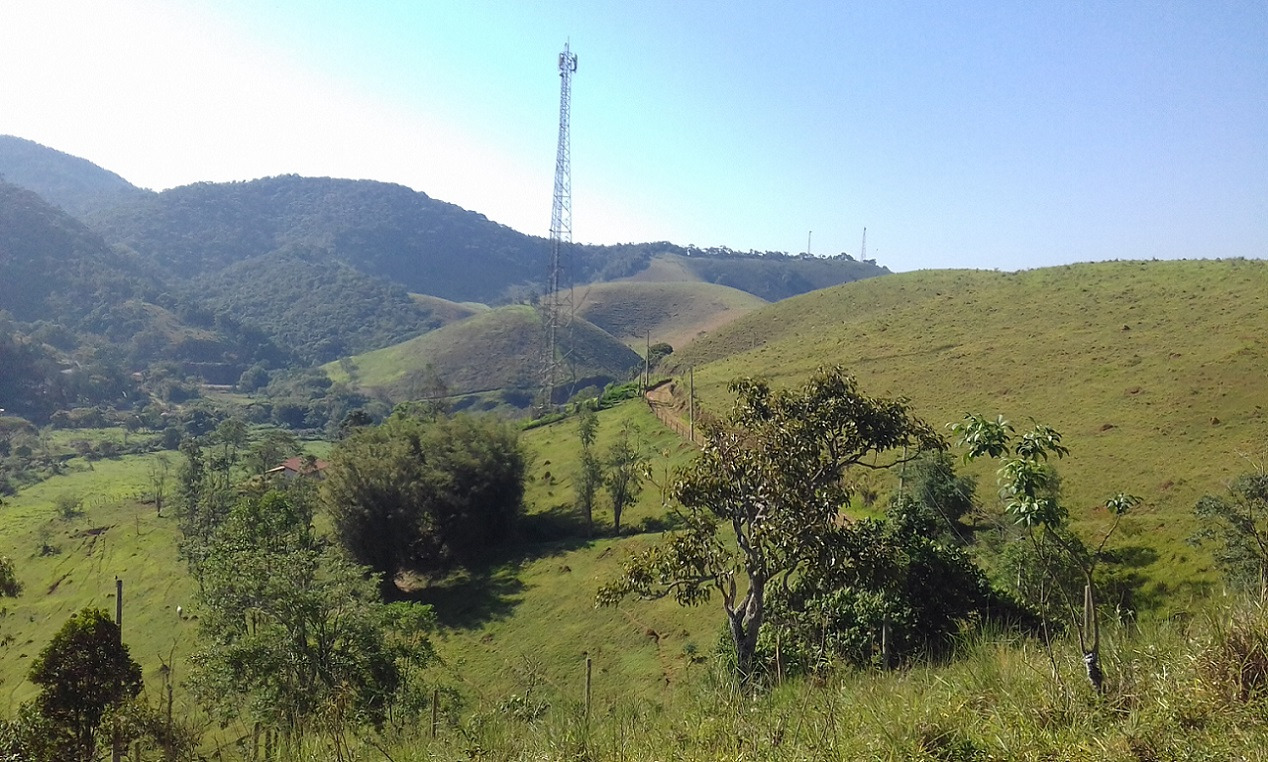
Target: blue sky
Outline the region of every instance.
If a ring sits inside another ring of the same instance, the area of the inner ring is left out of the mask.
[[[535,235],[548,233],[559,91],[554,61],[565,39],[581,59],[572,94],[574,236],[581,242],[645,241],[802,251],[811,230],[814,254],[858,253],[865,225],[869,255],[896,270],[951,267],[1019,269],[1092,259],[1268,256],[1268,2],[660,2],[324,2],[9,0],[1,8],[0,129],[92,160],[145,187],[162,188],[202,180],[240,180],[287,172],[377,179],[401,183]]]

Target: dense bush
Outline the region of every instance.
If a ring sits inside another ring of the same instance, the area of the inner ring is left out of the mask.
[[[460,416],[430,420],[397,413],[380,425],[356,428],[335,447],[322,491],[339,538],[355,559],[383,575],[387,586],[402,568],[433,571],[471,562],[483,556],[490,547],[506,539],[522,509],[526,460],[513,427],[492,417]]]

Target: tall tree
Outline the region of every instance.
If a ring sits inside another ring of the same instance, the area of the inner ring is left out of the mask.
[[[90,762],[96,758],[97,732],[106,713],[139,695],[142,687],[141,667],[131,658],[126,646],[121,641],[120,630],[104,610],[86,608],[73,615],[54,636],[32,665],[28,678],[42,688],[35,705],[51,737],[46,740],[62,759]]]
[[[871,397],[860,392],[855,379],[838,367],[821,369],[800,388],[774,391],[764,382],[744,378],[730,385],[738,400],[726,421],[706,427],[706,442],[699,457],[679,475],[672,492],[682,506],[682,527],[661,544],[627,560],[622,578],[600,589],[599,603],[612,604],[629,595],[654,598],[670,596],[684,606],[705,603],[715,592],[721,596],[741,683],[750,681],[757,641],[765,618],[768,585],[786,585],[806,568],[825,561],[821,550],[851,498],[844,476],[851,467],[887,468],[901,461],[904,446],[914,452],[945,446],[934,430],[910,413],[906,401]]]
[[[604,480],[603,465],[594,448],[598,427],[598,416],[594,410],[584,409],[578,417],[578,435],[581,447],[575,478],[577,508],[586,521],[587,532],[593,533],[593,514],[595,502]]]
[[[612,505],[614,528],[614,534],[620,535],[622,514],[637,499],[642,490],[641,472],[646,463],[629,430],[623,428],[608,450],[602,479]]]

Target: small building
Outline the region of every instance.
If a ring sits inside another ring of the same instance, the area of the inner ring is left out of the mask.
[[[308,457],[292,457],[266,472],[270,476],[279,475],[289,479],[299,476],[320,480],[324,478],[324,470],[330,466],[328,462],[319,459]]]

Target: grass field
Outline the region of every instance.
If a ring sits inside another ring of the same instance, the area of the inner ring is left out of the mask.
[[[1267,690],[1250,701],[1229,700],[1225,674],[1206,666],[1228,628],[1207,554],[1188,545],[1193,501],[1263,459],[1268,440],[1264,379],[1268,377],[1268,266],[1259,262],[1100,263],[1010,274],[958,270],[885,276],[776,303],[723,326],[672,356],[681,398],[685,369],[694,366],[697,394],[706,408],[721,413],[729,405],[728,380],[750,373],[793,385],[823,363],[843,363],[869,393],[908,396],[919,413],[939,426],[970,410],[1003,414],[1023,425],[1032,417],[1063,430],[1073,455],[1060,465],[1066,491],[1086,530],[1098,525],[1097,501],[1120,489],[1146,498],[1112,544],[1132,550],[1157,615],[1107,626],[1106,660],[1112,698],[1099,700],[1081,689],[1075,644],[1059,640],[1053,662],[1039,644],[989,636],[967,642],[958,660],[886,673],[842,671],[753,697],[728,691],[707,662],[723,624],[717,602],[686,610],[664,601],[594,609],[595,588],[618,573],[625,555],[656,540],[653,530],[613,539],[603,506],[599,537],[547,540],[574,523],[572,470],[578,447],[573,419],[524,432],[531,457],[522,542],[481,570],[420,586],[416,597],[437,607],[439,664],[430,677],[462,700],[448,707],[440,740],[415,739],[390,748],[393,760],[476,757],[490,759],[1263,759]],[[195,627],[173,613],[192,588],[175,554],[175,524],[136,499],[146,488],[149,455],[94,462],[71,460],[71,472],[27,489],[0,509],[0,551],[14,558],[27,589],[0,624],[0,633],[12,635],[0,672],[9,710],[32,692],[20,679],[33,657],[71,611],[90,603],[113,610],[113,576],[125,578],[125,633],[152,689],[160,684],[159,658],[175,653],[178,683]],[[600,453],[623,426],[637,430],[658,484],[692,452],[634,400],[600,413]],[[658,487],[650,482],[624,524],[654,530],[663,514]],[[579,719],[586,656],[594,663],[593,723],[587,728]],[[83,495],[85,514],[66,522],[55,515],[62,494]],[[994,499],[990,468],[976,467],[983,503]],[[1257,635],[1268,648],[1268,618]],[[367,747],[360,759],[382,758]]]
[[[1000,413],[1024,427],[1032,417],[1062,431],[1073,454],[1060,464],[1065,491],[1078,516],[1096,523],[1099,513],[1088,510],[1120,489],[1144,497],[1146,506],[1126,523],[1122,541],[1155,556],[1144,571],[1153,581],[1150,594],[1184,606],[1187,585],[1212,580],[1208,558],[1184,542],[1194,528],[1190,509],[1201,494],[1221,491],[1224,481],[1264,461],[1268,438],[1263,379],[1268,376],[1268,339],[1260,327],[1268,323],[1268,263],[1237,260],[1192,262],[1113,262],[1013,273],[945,271],[907,273],[850,284],[785,300],[740,319],[670,357],[679,375],[675,388],[683,396],[685,369],[694,365],[697,394],[705,408],[720,410],[730,403],[725,384],[740,375],[762,375],[778,385],[795,383],[823,364],[843,364],[869,393],[908,396],[917,412],[938,426],[960,419],[966,411]],[[983,497],[991,496],[993,476],[979,466]]]
[[[486,568],[421,589],[419,599],[436,604],[441,626],[435,642],[444,661],[432,677],[460,691],[469,701],[500,700],[522,693],[529,684],[554,685],[563,690],[577,681],[587,653],[595,660],[595,687],[613,704],[632,695],[673,696],[691,663],[688,652],[711,650],[721,619],[713,609],[683,611],[668,603],[627,605],[619,609],[596,609],[592,601],[599,585],[617,574],[626,553],[651,539],[638,528],[663,515],[657,484],[648,483],[636,504],[627,509],[623,523],[637,534],[612,539],[610,510],[602,500],[596,511],[596,538],[541,542],[563,528],[576,532],[578,525],[573,509],[572,462],[576,449],[575,419],[525,432],[523,440],[531,456],[523,541]],[[0,622],[0,637],[12,637],[0,662],[0,715],[7,715],[36,691],[24,678],[32,660],[73,611],[92,604],[114,613],[114,578],[125,580],[124,635],[134,657],[143,665],[148,690],[160,690],[165,662],[174,666],[177,685],[177,712],[198,715],[180,687],[197,634],[196,609],[191,605],[193,584],[177,554],[179,531],[169,509],[161,518],[149,502],[151,464],[167,457],[174,473],[180,456],[169,452],[95,461],[70,460],[65,474],[26,489],[0,507],[0,553],[13,558],[25,589]],[[665,483],[666,470],[686,461],[692,449],[659,424],[640,400],[601,412],[597,447],[602,454],[620,430],[628,429],[650,460],[658,482]],[[57,503],[64,495],[82,499],[82,512],[68,520],[59,516]],[[306,449],[325,456],[328,444],[309,442]],[[187,619],[177,618],[175,607],[184,606]]]

